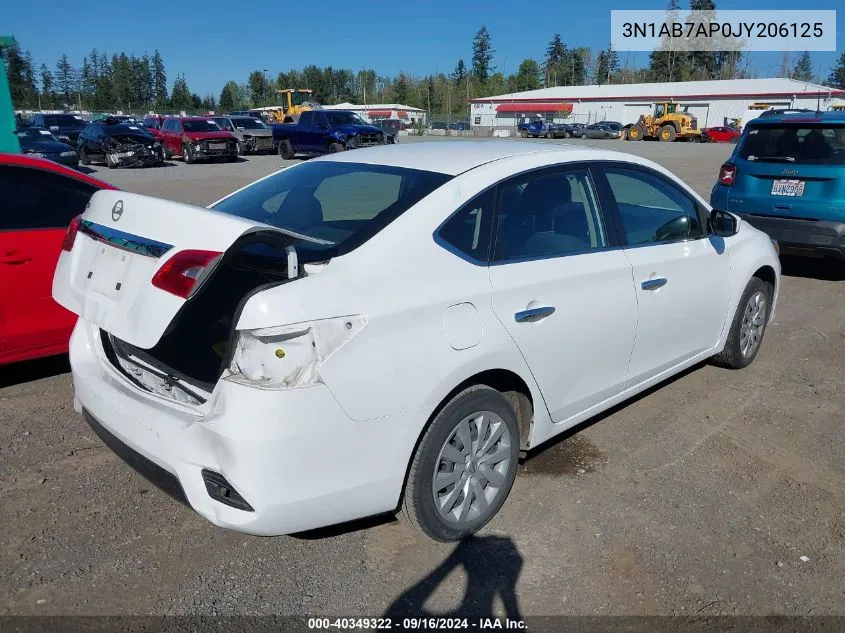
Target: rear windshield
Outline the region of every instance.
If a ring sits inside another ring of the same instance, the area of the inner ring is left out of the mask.
[[[245,129],[267,129],[267,126],[263,123],[259,121],[254,118],[248,117],[232,119],[232,123],[237,127],[241,127]]]
[[[220,131],[220,127],[212,121],[204,120],[183,120],[183,127],[185,132],[207,132]]]
[[[841,165],[845,164],[845,123],[813,123],[793,122],[795,123],[764,124],[750,125],[738,149],[740,158],[750,161],[802,164]]]
[[[77,127],[81,127],[85,125],[85,121],[78,115],[61,114],[57,115],[48,115],[43,118],[46,126]]]
[[[283,170],[248,187],[217,204],[213,209],[319,239],[325,243],[302,242],[296,246],[302,262],[324,260],[350,251],[366,241],[421,199],[452,178],[448,174],[386,166],[338,162],[316,161]]]

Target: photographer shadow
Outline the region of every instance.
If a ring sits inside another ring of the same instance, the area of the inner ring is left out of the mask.
[[[383,616],[401,624],[402,618],[463,618],[506,617],[512,620],[521,620],[516,591],[516,585],[524,562],[511,538],[494,536],[472,537],[461,541],[444,562],[419,582],[399,596],[388,608]],[[456,609],[448,612],[426,612],[425,603],[451,572],[462,566],[467,575],[467,588],[461,603]],[[494,599],[498,594],[504,607],[504,613],[494,614]]]

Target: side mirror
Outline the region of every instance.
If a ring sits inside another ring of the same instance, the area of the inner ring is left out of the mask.
[[[711,232],[717,236],[724,237],[729,237],[735,235],[738,230],[738,225],[737,218],[733,215],[725,211],[714,209],[711,213],[709,222]]]

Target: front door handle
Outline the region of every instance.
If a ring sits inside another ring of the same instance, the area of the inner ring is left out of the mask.
[[[526,310],[515,313],[514,318],[517,323],[535,322],[543,319],[549,316],[555,312],[555,308],[550,306],[540,307]]]
[[[5,264],[14,265],[27,263],[33,259],[29,256],[18,251],[10,251],[0,257],[0,263]]]
[[[654,278],[643,281],[641,284],[642,289],[647,290],[655,290],[667,284],[667,278]]]

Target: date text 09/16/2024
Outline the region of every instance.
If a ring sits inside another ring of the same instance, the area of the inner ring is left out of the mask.
[[[370,629],[375,630],[395,630],[402,631],[425,630],[502,630],[506,629],[517,630],[527,629],[524,621],[515,619],[486,617],[478,618],[420,617],[410,617],[397,620],[388,617],[378,618],[317,618],[308,618],[308,628],[317,631],[350,630]]]

